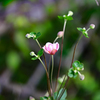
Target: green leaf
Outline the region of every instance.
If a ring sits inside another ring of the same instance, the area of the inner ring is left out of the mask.
[[[80,63],[79,68],[79,70],[82,70],[84,68],[84,64],[82,63]]]
[[[40,58],[43,54],[43,49],[40,49],[40,50],[37,54]]]
[[[83,32],[83,34],[86,38],[90,38],[89,37],[87,32]]]
[[[59,19],[63,19],[72,20],[74,19],[70,16],[65,15],[63,16],[58,16]]]
[[[80,61],[75,61],[72,65],[72,68],[73,66],[74,70],[78,70],[78,71],[83,69],[84,68],[84,64],[79,62]]]
[[[50,97],[49,97],[43,96],[45,97],[40,97],[40,100],[51,100]]]
[[[63,17],[62,16],[58,16],[59,19],[63,19]]]
[[[31,34],[30,32],[31,38],[36,39],[36,33],[35,32],[31,32]]]
[[[58,93],[56,91],[53,95],[54,99],[54,100],[58,99],[57,98]]]
[[[82,28],[78,27],[77,29],[82,32],[85,37],[88,38],[89,38],[88,34],[85,28]]]
[[[34,60],[37,60],[39,58],[37,57],[34,57],[30,59]]]
[[[36,34],[36,39],[40,37],[41,35],[41,33],[39,32],[37,33]]]
[[[60,100],[66,100],[67,95],[67,91],[63,88],[61,88],[58,94],[58,99],[59,97],[63,91],[64,91],[64,92],[61,97]]]
[[[74,69],[70,68],[68,74],[68,75],[71,79],[73,76],[73,70]]]
[[[79,61],[75,61],[72,65],[73,68],[76,69],[80,66],[80,62]]]
[[[65,16],[67,17],[64,17],[64,19],[71,20],[73,20],[73,17],[69,16]]]
[[[83,32],[83,29],[79,27],[77,29],[82,32]]]
[[[68,74],[69,77],[72,78],[76,78],[78,74],[78,72],[75,73],[74,70],[76,69],[70,68]]]

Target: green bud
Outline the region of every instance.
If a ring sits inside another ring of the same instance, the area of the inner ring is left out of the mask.
[[[72,16],[73,14],[73,12],[71,11],[69,11],[67,16]]]
[[[90,26],[90,29],[94,29],[95,27],[94,23],[93,25],[92,23]]]
[[[30,55],[33,56],[36,54],[32,51],[31,53],[30,51]]]
[[[31,38],[31,35],[30,34],[26,34],[27,39],[28,38]]]

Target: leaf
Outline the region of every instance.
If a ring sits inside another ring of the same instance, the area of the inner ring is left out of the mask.
[[[64,19],[71,20],[73,20],[73,17],[69,16],[65,16],[67,17],[64,17]]]
[[[82,28],[78,27],[77,29],[82,32],[84,30]]]
[[[72,65],[72,66],[75,70],[79,70],[78,71],[83,69],[84,68],[84,64],[79,62],[80,61],[75,61]]]
[[[76,68],[80,66],[80,62],[79,61],[75,61],[72,65],[73,68],[76,69],[78,69]]]
[[[36,39],[40,37],[41,35],[41,33],[39,31],[36,35]]]
[[[30,32],[31,38],[36,39],[36,33],[35,32],[31,32],[31,34]]]
[[[82,32],[85,37],[88,38],[89,38],[88,34],[85,28],[82,28],[78,27],[77,29]]]
[[[34,57],[30,59],[34,60],[37,60],[39,58],[37,57]]]
[[[59,19],[63,19],[72,20],[74,19],[70,16],[65,15],[63,16],[58,16]]]
[[[78,72],[75,73],[74,70],[76,69],[70,68],[68,74],[69,77],[72,78],[76,78],[78,74]]]
[[[40,58],[43,54],[43,49],[40,49],[40,50],[37,54]]]
[[[45,97],[40,97],[40,100],[51,100],[50,97],[49,97],[43,96]]]
[[[89,37],[87,32],[83,32],[83,34],[86,38],[90,38]]]
[[[61,88],[58,94],[58,99],[59,97],[63,91],[64,91],[64,92],[61,97],[60,100],[66,100],[67,95],[67,91],[63,88]]]
[[[68,74],[68,75],[71,79],[73,76],[73,70],[74,69],[70,68]]]
[[[54,99],[54,100],[58,99],[57,98],[58,93],[56,91],[53,95]]]
[[[58,16],[59,19],[63,19],[63,17],[62,16]]]
[[[82,63],[80,63],[79,68],[79,70],[82,70],[84,68],[84,64]]]

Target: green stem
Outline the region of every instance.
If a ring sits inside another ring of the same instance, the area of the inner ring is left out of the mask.
[[[53,54],[52,57],[52,64],[51,75],[51,79],[52,91],[53,93],[53,85],[52,81],[53,75],[54,63]]]
[[[59,37],[56,37],[56,38],[53,43],[55,43]]]
[[[38,40],[36,38],[36,41],[39,47],[42,48]]]
[[[61,46],[61,51],[59,64],[58,72],[56,80],[55,88],[55,92],[57,89],[57,84],[60,71],[61,63],[62,56],[63,48],[63,44],[64,36],[63,34]],[[67,21],[66,18],[64,21],[63,32],[65,32],[65,29]]]
[[[89,28],[85,31],[87,32],[91,29]]]
[[[48,81],[47,79],[48,84],[49,88],[48,86],[49,89],[48,90],[50,98],[52,96],[51,93],[51,89],[50,84],[48,71],[47,71],[46,67],[43,62],[40,58],[38,58],[42,64],[46,72],[47,77]]]
[[[83,36],[83,33],[78,40],[74,48],[73,55],[70,68],[71,68],[74,60],[76,48],[80,40]],[[66,89],[67,87],[68,82],[70,77],[68,75],[68,77],[65,84],[64,88]],[[63,94],[65,90],[62,90],[62,91],[58,99],[56,100],[60,100],[60,99]],[[65,79],[64,77],[63,83],[65,80]],[[67,75],[65,75],[66,78]]]
[[[51,96],[51,89],[49,76],[47,69],[47,65],[46,60],[44,53],[43,54],[44,60],[45,62],[45,67],[44,67],[45,69],[46,70],[47,82],[48,88],[49,96]],[[36,38],[36,41],[37,43],[41,50],[41,48],[42,48],[38,40]],[[44,65],[42,62],[41,62],[43,65],[44,66]],[[40,60],[41,60],[41,59],[40,58]]]

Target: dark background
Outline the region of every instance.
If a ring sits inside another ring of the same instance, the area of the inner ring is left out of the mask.
[[[78,38],[81,34],[77,29],[77,27],[84,27],[88,28],[91,23],[95,24],[96,26],[94,30],[90,30],[89,33],[89,39],[83,37],[78,45],[75,57],[75,60],[79,60],[79,61],[84,63],[85,70],[81,73],[85,75],[85,80],[83,81],[80,80],[79,77],[70,80],[68,86],[68,100],[100,100],[100,33],[100,6],[97,6],[95,0],[0,0],[0,100],[28,100],[29,96],[32,96],[38,99],[46,93],[47,88],[45,72],[43,67],[39,61],[38,60],[34,61],[31,61],[31,59],[30,54],[29,56],[30,51],[34,51],[36,54],[39,50],[39,48],[35,41],[31,39],[28,39],[24,36],[28,33],[32,31],[35,32],[41,32],[41,38],[40,36],[39,41],[43,47],[47,41],[51,42],[56,38],[58,31],[61,31],[63,27],[63,20],[59,20],[56,16],[61,15],[67,14],[69,10],[73,11],[74,12],[73,19],[75,20],[69,21],[68,21],[65,33],[64,46],[62,62],[60,77],[64,74],[67,74],[68,69],[70,66],[72,56],[73,48]],[[56,74],[58,66],[60,54],[60,49],[55,55],[55,63],[54,76],[56,76]],[[47,63],[48,62],[50,55],[46,54]],[[59,39],[58,42],[61,43],[61,39]]]

